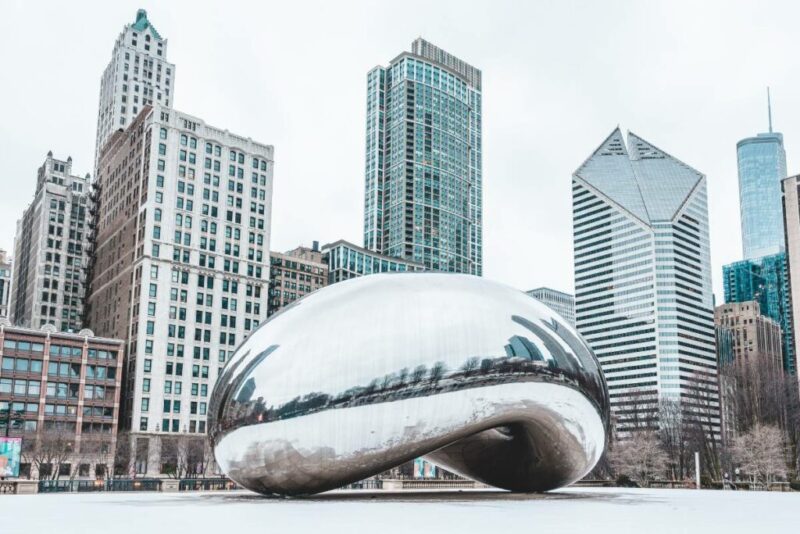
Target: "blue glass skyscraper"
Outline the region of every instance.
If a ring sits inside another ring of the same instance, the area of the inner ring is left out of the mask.
[[[737,150],[743,254],[745,259],[753,259],[780,252],[784,249],[784,241],[781,194],[781,181],[787,176],[785,152],[782,133],[772,132],[771,109],[769,119],[769,132],[743,139],[737,143]]]

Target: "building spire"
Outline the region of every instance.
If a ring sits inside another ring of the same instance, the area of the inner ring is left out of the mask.
[[[771,107],[770,90],[768,85],[767,90],[768,106],[768,110],[769,133],[773,133],[772,120]]]

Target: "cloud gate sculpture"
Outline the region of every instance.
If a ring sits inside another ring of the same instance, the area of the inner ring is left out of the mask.
[[[473,276],[430,273],[370,275],[328,286],[291,305],[258,328],[236,351],[214,387],[209,418],[212,444],[217,462],[232,479],[250,490],[265,494],[300,495],[326,491],[372,476],[420,456],[457,474],[500,488],[523,492],[544,491],[570,484],[587,474],[598,461],[606,445],[609,416],[607,388],[596,358],[571,326],[540,302],[515,289]]]

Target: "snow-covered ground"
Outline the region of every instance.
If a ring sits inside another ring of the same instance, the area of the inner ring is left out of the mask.
[[[312,498],[294,499],[264,498],[248,492],[47,494],[39,495],[0,496],[0,530],[1,534],[80,533],[214,533],[227,534],[316,533],[325,534],[375,532],[380,534],[399,532],[477,532],[493,534],[581,532],[591,534],[620,533],[656,534],[661,533],[749,533],[796,532],[800,526],[800,493],[781,493],[722,491],[571,488],[543,495],[519,495],[490,491],[440,492],[333,492]]]

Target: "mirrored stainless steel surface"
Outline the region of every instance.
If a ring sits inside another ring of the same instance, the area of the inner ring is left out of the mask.
[[[456,473],[497,487],[517,491],[543,491],[569,484],[588,474],[600,457],[606,444],[609,421],[608,393],[598,362],[586,344],[568,323],[540,302],[515,289],[474,276],[427,273],[370,275],[328,286],[291,305],[258,328],[235,352],[213,390],[209,420],[216,461],[232,479],[255,492],[291,495],[318,493],[369,477],[420,456]]]

